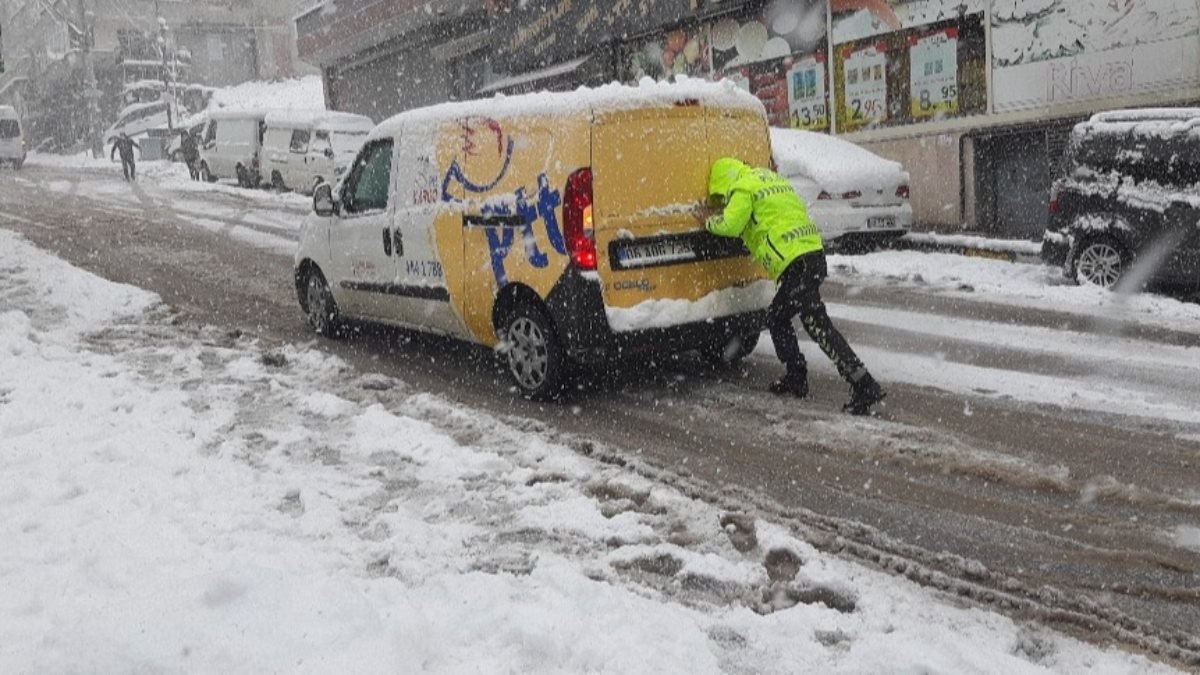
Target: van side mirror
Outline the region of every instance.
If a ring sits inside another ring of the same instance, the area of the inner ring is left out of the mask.
[[[313,209],[315,214],[321,217],[329,217],[334,215],[337,211],[336,205],[333,199],[332,192],[332,186],[328,183],[322,183],[314,188],[313,197]]]

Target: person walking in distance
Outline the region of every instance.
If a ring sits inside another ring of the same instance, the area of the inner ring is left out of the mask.
[[[180,154],[188,169],[192,181],[199,180],[199,156],[198,145],[195,138],[188,129],[180,130]]]
[[[851,385],[851,395],[843,410],[856,415],[864,415],[886,395],[829,317],[820,294],[820,284],[828,274],[821,233],[808,215],[806,206],[786,179],[766,168],[753,168],[734,158],[720,158],[712,165],[709,187],[709,207],[700,211],[708,231],[719,236],[741,238],[753,256],[777,283],[776,293],[768,311],[768,326],[777,355],[786,369],[784,376],[770,385],[770,392],[802,398],[808,394],[807,364],[799,345],[792,319],[798,314],[807,333],[835,365],[839,374]]]
[[[140,146],[123,131],[114,141],[112,150],[110,153],[110,160],[119,152],[122,164],[122,168],[125,180],[130,181],[136,180],[136,172],[134,152],[135,147],[140,150]]]

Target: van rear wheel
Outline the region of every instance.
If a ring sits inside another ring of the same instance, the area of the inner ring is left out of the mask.
[[[715,365],[733,365],[750,355],[754,350],[760,338],[760,333],[756,332],[743,335],[735,336],[728,340],[710,345],[702,349],[701,353],[706,360]]]
[[[524,398],[540,401],[556,399],[562,392],[567,379],[567,359],[551,319],[539,308],[526,303],[517,306],[506,319],[503,333],[508,371]]]
[[[282,176],[279,171],[273,171],[271,177],[271,184],[274,189],[281,192],[286,189]]]
[[[201,163],[199,171],[199,175],[204,182],[213,183],[217,180],[215,176],[213,176],[206,163]]]

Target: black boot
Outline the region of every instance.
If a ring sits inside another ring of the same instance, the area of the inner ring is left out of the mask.
[[[803,398],[807,396],[808,390],[807,375],[806,370],[789,370],[783,377],[770,384],[769,389],[771,393],[779,395],[790,395],[799,398]]]
[[[886,397],[886,393],[868,372],[851,385],[851,398],[843,407],[843,411],[855,415],[864,415],[869,414],[871,406],[881,401]]]

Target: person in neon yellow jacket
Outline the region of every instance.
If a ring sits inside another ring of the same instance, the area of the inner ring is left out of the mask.
[[[842,335],[831,322],[820,294],[820,284],[828,274],[821,233],[808,215],[805,204],[786,179],[768,169],[751,167],[734,158],[720,158],[712,166],[709,185],[710,205],[722,210],[706,218],[705,228],[715,235],[741,238],[753,256],[777,283],[777,290],[768,312],[768,326],[777,355],[786,368],[785,375],[770,386],[771,392],[804,397],[808,394],[807,367],[792,320],[798,314],[807,333],[835,365],[839,373],[851,385],[851,397],[844,410],[859,415],[865,414],[886,395]]]

